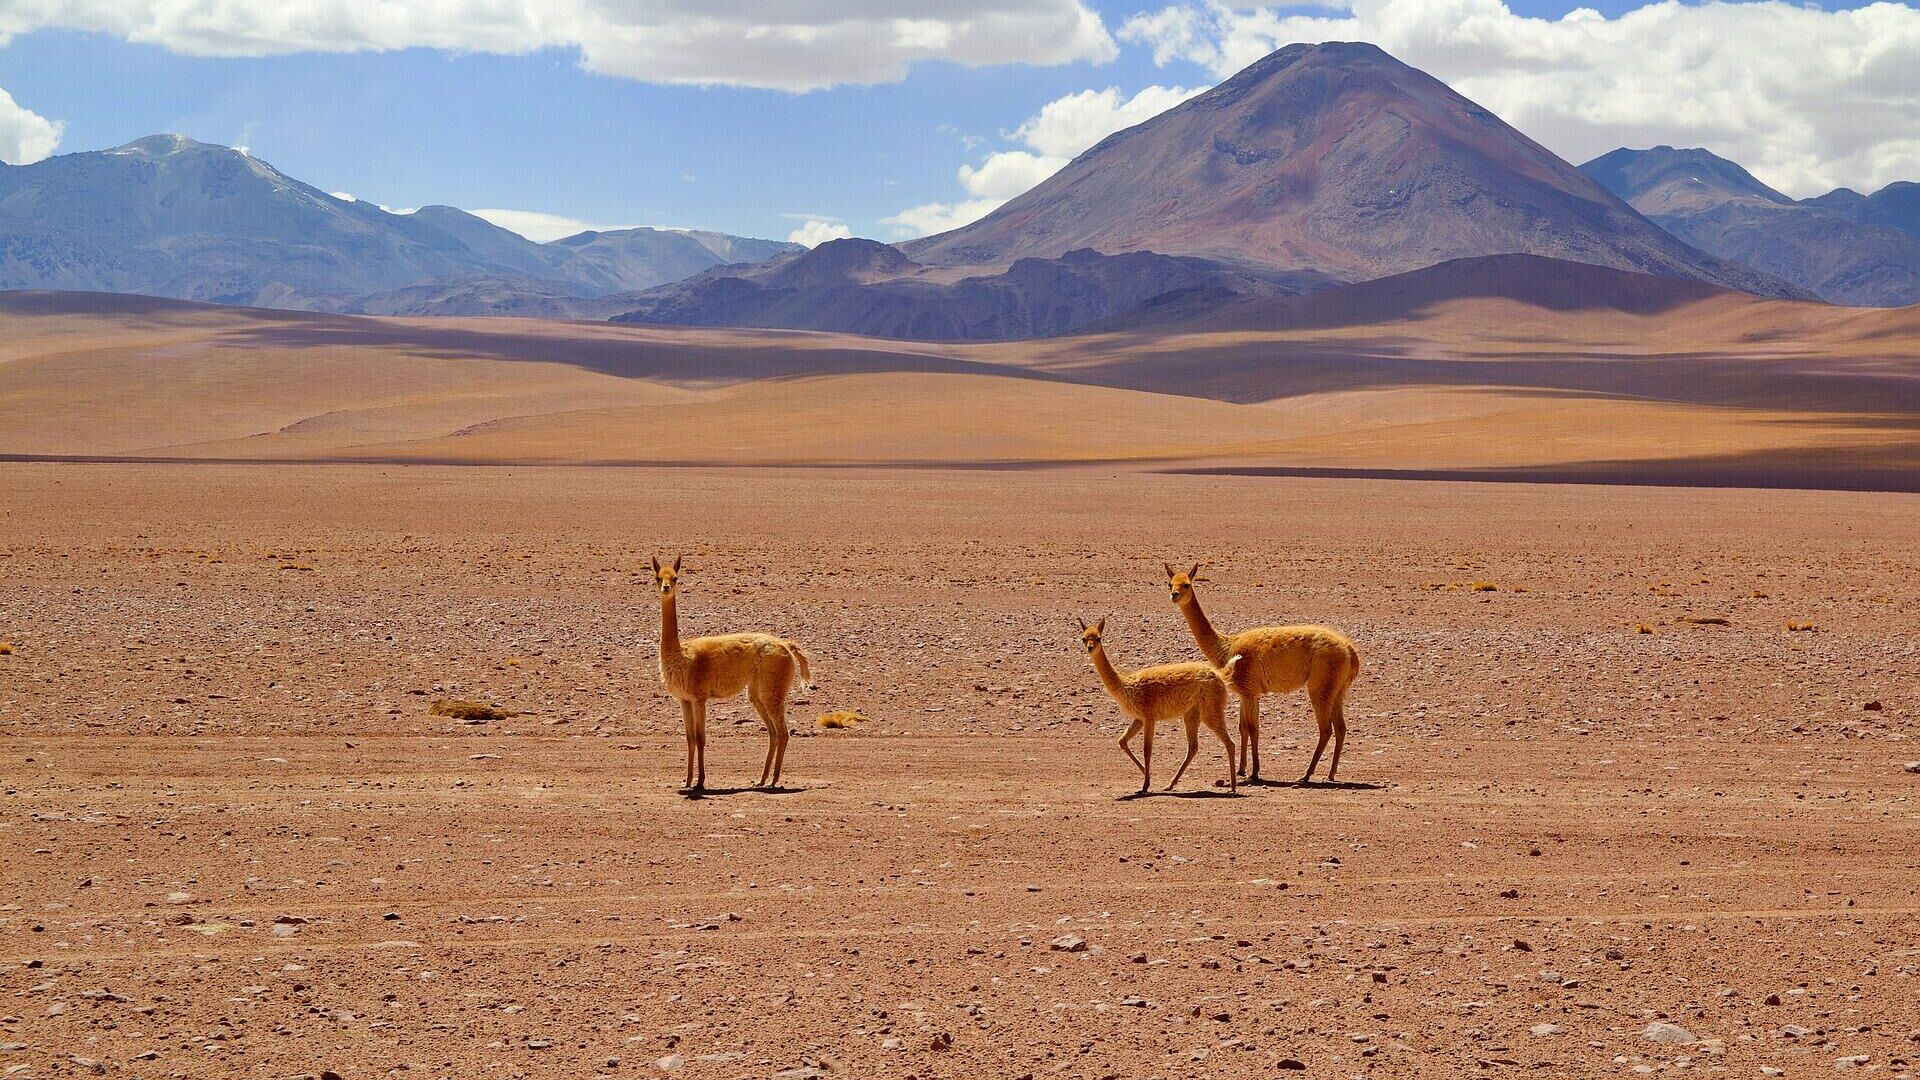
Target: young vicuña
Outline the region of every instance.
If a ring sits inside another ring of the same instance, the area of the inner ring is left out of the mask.
[[[1091,626],[1076,616],[1081,639],[1106,690],[1133,721],[1118,742],[1142,773],[1141,793],[1148,792],[1155,722],[1181,717],[1184,721],[1187,749],[1185,759],[1166,789],[1174,788],[1197,752],[1198,727],[1204,725],[1219,738],[1226,750],[1229,790],[1237,790],[1234,774],[1234,748],[1224,723],[1227,688],[1222,673],[1206,662],[1188,662],[1151,667],[1124,674],[1117,672],[1106,655],[1103,643],[1104,617]],[[1144,730],[1143,758],[1135,755],[1129,740]],[[1230,657],[1222,667],[1228,674],[1239,664],[1239,657]]]

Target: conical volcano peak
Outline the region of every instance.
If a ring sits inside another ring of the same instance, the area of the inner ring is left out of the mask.
[[[1309,271],[1348,281],[1404,272],[1451,259],[1518,252],[1684,277],[1770,294],[1792,291],[1767,276],[1700,254],[1657,227],[1583,173],[1444,84],[1368,43],[1291,44],[1267,56],[1213,89],[1102,141],[1041,184],[968,227],[902,245],[909,256],[924,264],[1004,266],[1025,257],[1054,258],[1081,247],[1109,254],[1139,251],[1201,256],[1260,270]]]

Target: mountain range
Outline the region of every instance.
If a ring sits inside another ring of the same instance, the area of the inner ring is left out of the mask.
[[[1868,196],[1844,188],[1808,200],[1794,200],[1759,181],[1741,166],[1704,150],[1659,146],[1646,150],[1619,149],[1588,162],[1580,169],[1655,223],[1700,250],[1753,267],[1835,303],[1858,306],[1903,306],[1920,302],[1920,184],[1898,182]]]
[[[491,314],[470,290],[475,282],[505,283],[500,295],[578,299],[650,288],[726,262],[754,261],[796,249],[796,245],[710,233],[641,229],[586,233],[541,245],[459,209],[433,205],[405,215],[324,192],[238,150],[203,143],[178,135],[155,135],[105,151],[71,153],[24,166],[0,166],[0,288],[110,291],[236,304],[332,311],[390,311],[397,295],[426,288],[465,296],[435,313]]]
[[[1892,306],[1920,302],[1920,184],[1792,200],[1706,150],[1618,150],[1576,168],[1437,80],[1364,43],[1329,43],[1283,47],[1206,93],[1103,140],[1037,186],[967,227],[895,245],[857,239],[804,247],[710,233],[651,229],[587,232],[542,245],[446,205],[403,214],[322,192],[243,152],[172,135],[0,169],[0,289],[90,290],[340,313],[523,316],[715,327],[793,328],[934,341],[1007,340],[1168,321],[1218,309],[1299,319],[1307,309],[1283,299],[1420,270],[1510,254],[1596,266],[1767,297]]]

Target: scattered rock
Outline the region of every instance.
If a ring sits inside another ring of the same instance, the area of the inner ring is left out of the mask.
[[[1051,950],[1073,953],[1083,952],[1087,950],[1087,944],[1082,938],[1069,934],[1055,938],[1050,944]]]
[[[1303,1061],[1293,1058],[1283,1058],[1276,1064],[1276,1068],[1283,1070],[1305,1070],[1307,1067]]]
[[[1920,774],[1920,761],[1907,762],[1903,767],[1905,771],[1909,773]]]
[[[1680,1045],[1692,1044],[1698,1041],[1698,1037],[1685,1028],[1675,1024],[1663,1022],[1649,1023],[1642,1036],[1646,1040],[1654,1043]]]
[[[1861,707],[1863,711],[1867,711],[1876,712],[1883,711],[1884,707],[1883,703],[1878,700],[1870,700],[1863,703]]]
[[[942,1031],[933,1036],[928,1047],[933,1051],[945,1051],[951,1049],[954,1042],[953,1037],[949,1033]]]
[[[1870,1055],[1863,1054],[1838,1057],[1833,1064],[1836,1069],[1847,1070],[1864,1066],[1870,1061]]]
[[[665,1055],[656,1061],[656,1066],[664,1071],[674,1071],[680,1069],[685,1063],[684,1057],[678,1053]]]
[[[1531,1029],[1531,1034],[1537,1037],[1546,1037],[1564,1034],[1565,1028],[1559,1025],[1551,1023],[1541,1023],[1534,1025]]]

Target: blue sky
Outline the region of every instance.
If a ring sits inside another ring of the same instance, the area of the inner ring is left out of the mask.
[[[677,225],[784,238],[807,217],[842,224],[854,234],[891,238],[912,230],[886,220],[915,205],[963,203],[973,196],[956,174],[1003,151],[1051,161],[1050,153],[1009,134],[1050,102],[1084,91],[1116,87],[1122,100],[1150,86],[1202,88],[1286,37],[1367,36],[1462,89],[1555,150],[1574,159],[1618,141],[1706,142],[1796,195],[1842,183],[1870,187],[1905,174],[1920,147],[1905,146],[1899,131],[1834,138],[1790,130],[1823,123],[1849,78],[1904,124],[1907,143],[1920,122],[1912,76],[1889,88],[1870,71],[1820,73],[1801,84],[1732,86],[1787,118],[1774,133],[1736,108],[1673,120],[1688,109],[1656,102],[1597,117],[1592,102],[1628,96],[1621,78],[1660,79],[1663,72],[1604,72],[1604,62],[1547,72],[1581,88],[1565,95],[1541,94],[1537,57],[1485,60],[1485,44],[1463,49],[1447,30],[1475,9],[1545,36],[1575,4],[1527,0],[1373,0],[1352,9],[1287,7],[1266,12],[1262,24],[1198,4],[1090,3],[1114,43],[1109,57],[971,66],[940,59],[914,60],[903,78],[799,93],[739,86],[661,85],[629,74],[586,71],[580,49],[562,46],[514,56],[482,49],[301,52],[297,40],[257,47],[276,55],[192,55],[206,47],[138,30],[23,27],[0,50],[0,86],[19,107],[60,126],[57,153],[102,148],[163,130],[242,147],[301,180],[398,208],[432,203],[545,212],[592,223]],[[1750,5],[1746,15],[1722,3],[1683,26],[1699,50],[1723,49],[1729,81],[1769,41],[1806,38],[1787,5]],[[1834,32],[1838,48],[1886,33],[1846,15],[1825,15],[1813,33]],[[1634,3],[1598,4],[1604,27],[1619,27],[1621,56],[1635,55]],[[1197,38],[1128,27],[1130,19],[1159,12],[1192,15]],[[1730,89],[1697,75],[1714,64],[1675,57],[1694,82],[1671,93],[1710,103]],[[1753,27],[1756,40],[1715,43],[1727,25]],[[1915,8],[1885,4],[1904,28]],[[1017,162],[1038,177],[1048,166]]]

